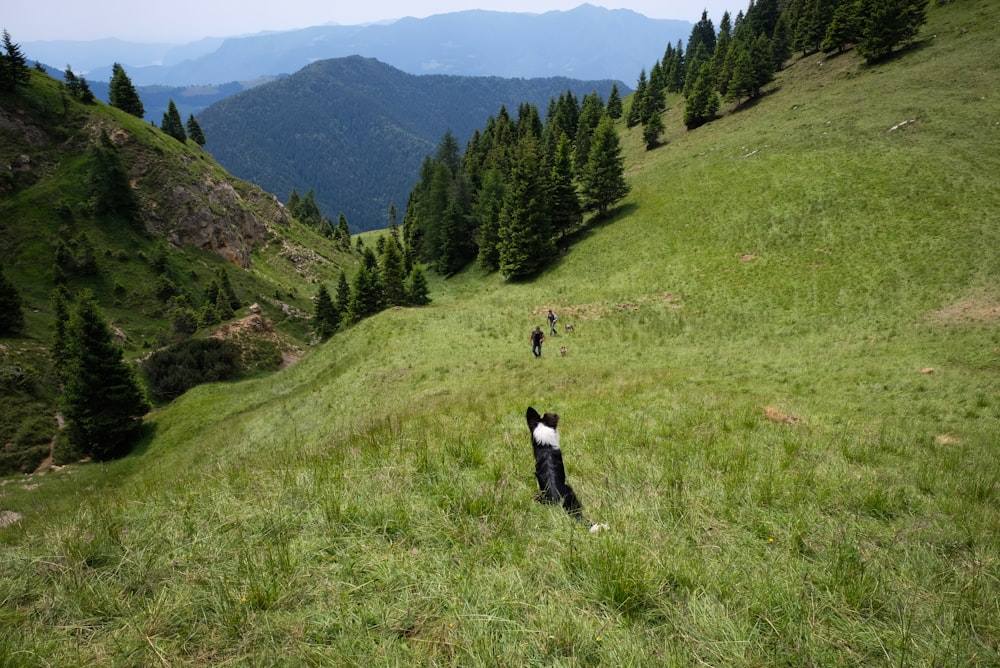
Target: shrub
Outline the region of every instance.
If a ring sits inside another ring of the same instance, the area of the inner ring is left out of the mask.
[[[235,377],[241,372],[240,353],[239,348],[231,342],[212,338],[186,340],[154,354],[143,363],[142,368],[147,378],[151,393],[158,397],[169,399],[175,398],[198,384],[228,380]]]

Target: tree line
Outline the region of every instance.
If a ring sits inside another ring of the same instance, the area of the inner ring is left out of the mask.
[[[409,195],[402,234],[415,256],[439,273],[449,277],[475,261],[486,271],[499,271],[507,278],[522,278],[538,272],[556,257],[559,242],[583,227],[584,213],[593,212],[599,219],[607,216],[611,207],[629,192],[620,145],[614,122],[622,114],[622,104],[615,85],[606,104],[595,91],[580,100],[570,91],[550,100],[544,122],[535,104],[522,103],[514,119],[503,105],[495,116],[491,116],[482,130],[476,130],[463,153],[451,132],[445,134],[434,154],[424,158],[417,183]]]
[[[652,148],[662,126],[660,115],[664,107],[665,93],[681,94],[685,98],[684,124],[690,130],[714,119],[722,101],[740,103],[761,96],[762,90],[795,52],[803,54],[842,52],[851,46],[870,64],[886,58],[896,49],[912,41],[926,20],[927,0],[752,0],[746,12],[740,11],[733,20],[729,12],[724,12],[717,32],[706,11],[694,26],[686,46],[679,40],[676,45],[668,45],[662,58],[647,72],[641,71],[626,120],[629,127],[643,125],[648,148]]]

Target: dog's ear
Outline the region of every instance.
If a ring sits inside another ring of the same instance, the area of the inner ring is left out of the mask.
[[[533,432],[535,428],[542,420],[542,419],[538,412],[532,407],[528,407],[526,414],[526,419],[528,426],[529,430]]]
[[[557,429],[559,417],[558,414],[552,413],[547,413],[541,418],[541,422],[547,426],[553,429]]]

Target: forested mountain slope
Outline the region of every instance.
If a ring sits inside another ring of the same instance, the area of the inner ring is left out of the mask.
[[[208,140],[206,148],[230,172],[286,199],[293,188],[302,194],[313,188],[323,214],[334,221],[344,212],[353,231],[385,228],[390,203],[402,212],[422,161],[450,130],[462,145],[504,104],[515,113],[520,103],[529,102],[545,109],[552,98],[571,90],[579,97],[595,91],[606,100],[614,81],[579,81],[565,78],[523,79],[408,74],[371,58],[351,57],[317,62],[288,77],[252,89],[215,104],[197,116]],[[619,83],[622,96],[629,90]]]

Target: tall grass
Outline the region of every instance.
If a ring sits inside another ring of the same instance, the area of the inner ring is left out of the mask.
[[[0,532],[6,569],[0,581],[0,663],[7,665],[790,665],[1000,665],[1000,545],[997,538],[1000,335],[997,324],[997,165],[977,100],[1000,88],[985,20],[998,12],[984,1],[932,7],[928,44],[879,68],[864,68],[851,56],[797,61],[758,104],[645,153],[637,135],[626,138],[633,194],[614,221],[594,229],[551,269],[532,282],[511,284],[473,270],[434,285],[431,307],[387,311],[335,337],[284,373],[240,383],[197,388],[150,417],[150,439],[129,460],[4,481],[0,504],[25,518]],[[560,412],[567,470],[590,519],[610,524],[610,531],[590,535],[558,509],[535,504],[532,458],[523,416],[526,406]],[[576,329],[551,338],[537,361],[528,350],[527,333],[551,306]],[[887,133],[894,123],[914,116],[921,122]]]

